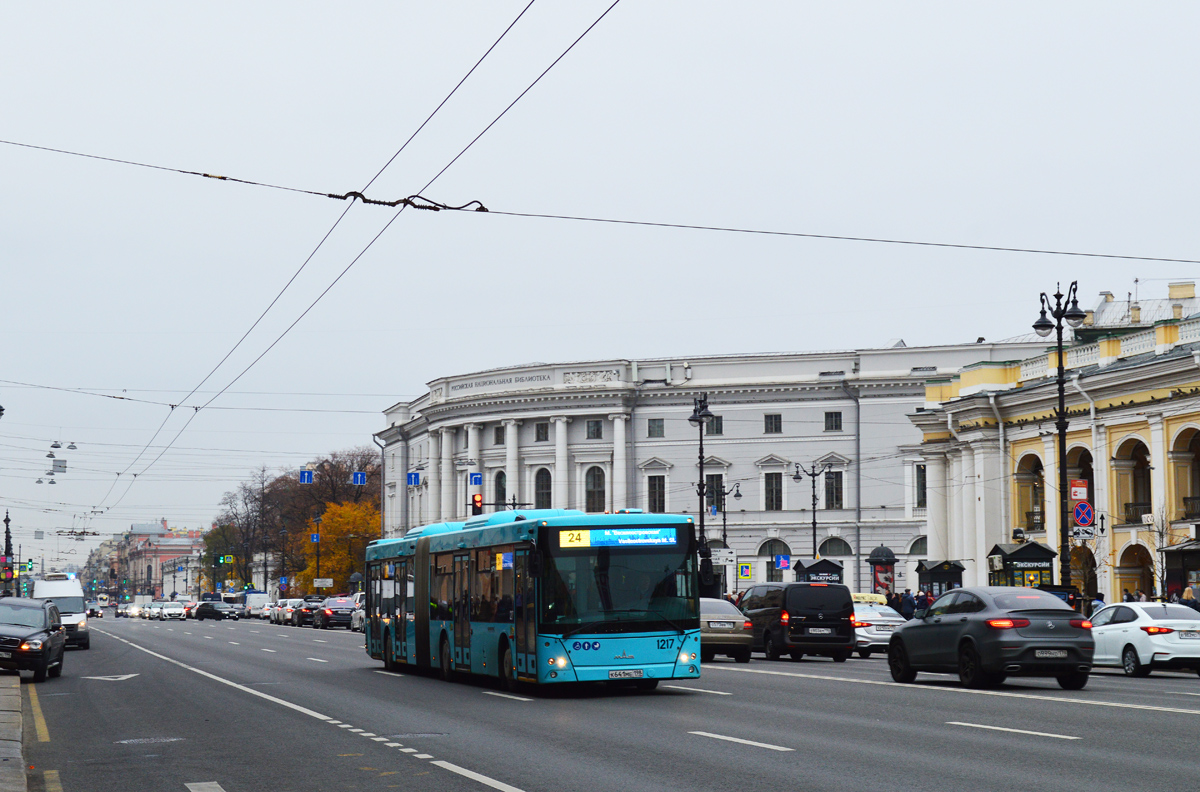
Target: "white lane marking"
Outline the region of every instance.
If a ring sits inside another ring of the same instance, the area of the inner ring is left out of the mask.
[[[329,661],[323,659],[313,658],[309,657],[308,660],[321,663],[326,663]]]
[[[1078,740],[1082,737],[1017,729],[995,726],[962,722],[945,722],[949,725],[953,725],[981,729],[999,731],[1043,737],[1049,737],[1068,740]]]
[[[327,642],[326,640],[318,639],[313,639],[314,642],[324,643],[328,643]]]
[[[210,636],[206,636],[202,636],[206,639],[210,639],[211,641],[212,637]]]
[[[753,741],[740,738],[699,731],[690,731],[689,734],[753,746],[781,752],[792,752],[794,749],[786,747]]]
[[[897,687],[926,691],[1002,697],[1105,707],[1195,715],[1200,715],[1200,710],[1106,701],[990,690],[979,690],[957,687],[929,686],[912,683],[907,684],[890,681],[859,679],[834,676],[754,669],[746,669],[723,665],[711,665],[709,670],[762,674],[869,685]]]
[[[432,764],[480,783],[502,792],[524,792],[518,788],[453,764],[443,760],[431,762]]]
[[[386,748],[387,747],[394,748],[403,746],[399,743],[387,742],[389,743],[385,743]],[[384,738],[382,739],[386,739],[388,738]]]
[[[397,673],[388,671],[378,670],[374,670],[375,673],[380,674],[396,677],[402,677],[405,675]]]
[[[375,737],[371,740],[377,742],[383,742],[389,739],[386,737]]]
[[[272,653],[276,653],[276,650],[269,649],[265,648],[264,648],[260,650],[262,651]]]
[[[429,759],[433,758],[432,755],[426,754],[421,754],[419,753],[414,755],[414,758],[423,759]]]
[[[124,681],[139,675],[140,674],[135,673],[130,674],[109,676],[85,676],[84,679],[91,679],[107,681]]]
[[[239,642],[229,641],[228,643],[232,645],[240,645],[240,643]]]
[[[339,723],[339,728],[349,729],[353,728],[351,724],[341,723],[340,725]]]
[[[174,631],[174,629],[172,628],[168,628],[168,631]]]
[[[732,693],[684,686],[674,685],[663,685],[663,687],[694,692],[708,693],[718,695],[732,695]]]
[[[96,628],[97,632],[125,643],[130,646],[152,656],[212,680],[257,697],[277,704],[322,721],[329,721],[329,717],[310,709],[240,684],[187,664],[151,650],[108,632]]]
[[[257,630],[251,630],[250,632],[254,634],[258,634],[261,632]]]
[[[185,787],[191,792],[225,792],[218,782],[202,782],[200,783],[185,783]]]
[[[407,753],[416,753],[418,749],[408,748],[402,748],[401,751]]]
[[[364,729],[356,728],[351,728],[349,731],[352,733],[361,733],[366,731]]]
[[[158,625],[154,625],[152,626],[156,629],[160,629],[161,627]]]
[[[376,735],[375,733],[367,732],[363,731],[365,732],[360,733],[359,736],[366,737],[375,737]]]
[[[192,633],[187,631],[184,631],[184,634],[188,635],[192,635]]]
[[[1196,693],[1180,691],[1176,691],[1179,693],[1185,695],[1200,696],[1200,693]]]
[[[527,702],[529,701],[533,701],[533,699],[500,692],[488,691],[483,691],[485,695],[490,695],[498,697],[502,697],[508,699]]]
[[[331,725],[339,725],[343,722],[334,720],[331,720],[327,722]]]

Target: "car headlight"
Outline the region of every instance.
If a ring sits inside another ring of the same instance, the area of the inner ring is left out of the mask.
[[[81,629],[86,629],[88,625],[87,618],[83,618],[79,620],[77,626]]]
[[[39,639],[31,639],[23,642],[20,647],[23,650],[41,650],[43,642]]]

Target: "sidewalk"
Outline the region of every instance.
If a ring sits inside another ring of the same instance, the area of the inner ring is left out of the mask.
[[[21,682],[19,675],[14,675],[0,677],[0,792],[26,792],[27,788],[25,768],[22,752],[22,742],[23,726]]]

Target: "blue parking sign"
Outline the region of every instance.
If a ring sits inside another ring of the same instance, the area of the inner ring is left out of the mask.
[[[790,555],[774,555],[775,563],[775,568],[778,570],[786,570],[791,569],[790,562]]]
[[[311,542],[314,543],[318,543],[320,540],[320,536],[318,533],[314,533],[310,535],[311,537]]]

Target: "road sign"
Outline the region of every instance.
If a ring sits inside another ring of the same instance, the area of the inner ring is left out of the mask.
[[[483,486],[483,477],[482,473],[474,472],[469,474],[469,486]]]
[[[1081,500],[1074,508],[1074,517],[1076,524],[1083,527],[1087,527],[1092,525],[1094,521],[1094,512],[1089,502],[1085,500]]]
[[[309,470],[299,470],[299,484],[313,484],[313,471]]]
[[[317,543],[320,541],[320,537],[319,533],[314,533],[310,535],[311,543]]]
[[[312,585],[316,588],[331,588],[333,584],[333,579],[329,578],[315,578]]]
[[[289,586],[285,583],[280,583],[279,587],[278,587],[280,591],[286,591],[288,587]]]
[[[407,474],[407,484],[410,486],[420,486],[420,472],[411,472]]]
[[[787,570],[791,569],[790,562],[790,555],[774,555],[775,565],[775,569],[780,570]]]
[[[715,517],[718,513],[717,505],[714,503],[710,505],[710,514]]]
[[[1082,501],[1088,499],[1088,484],[1087,480],[1081,479],[1071,479],[1069,483],[1070,500]]]
[[[282,584],[286,584],[288,580],[286,576],[281,576],[278,581]]]
[[[738,563],[738,580],[751,580],[753,576],[752,569],[752,564],[748,563]]]
[[[730,548],[713,548],[711,551],[711,559],[714,565],[726,565],[736,563],[736,551]]]
[[[218,582],[215,585],[216,590],[219,591],[222,589],[222,583]]]
[[[352,484],[358,486],[362,486],[366,485],[366,472],[352,472]]]

